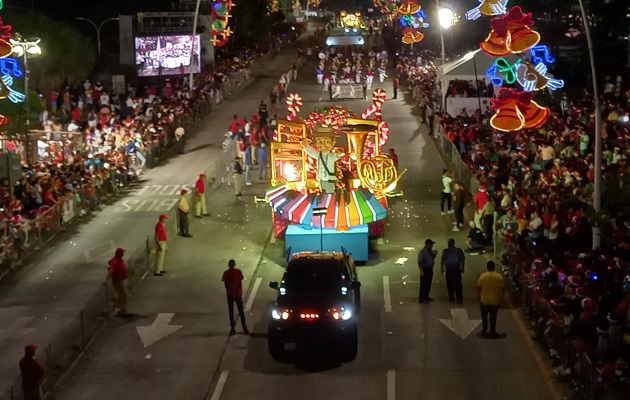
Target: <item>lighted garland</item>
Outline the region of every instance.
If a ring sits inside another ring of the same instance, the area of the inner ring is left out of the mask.
[[[213,20],[211,30],[212,28],[212,38],[211,40],[214,46],[219,47],[225,45],[233,32],[229,27],[228,22],[231,16],[230,12],[234,5],[232,0],[214,0],[211,15]]]
[[[309,0],[310,5],[313,7],[319,7],[320,3],[321,5],[322,0]]]

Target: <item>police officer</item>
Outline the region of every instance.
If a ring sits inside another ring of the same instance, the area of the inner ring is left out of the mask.
[[[449,301],[453,301],[456,297],[457,304],[462,304],[463,300],[462,277],[465,267],[465,256],[462,249],[455,247],[455,240],[451,238],[448,241],[448,247],[443,250],[441,261],[441,272],[446,275],[447,288]]]

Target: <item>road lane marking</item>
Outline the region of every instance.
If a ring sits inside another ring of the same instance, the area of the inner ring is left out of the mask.
[[[392,308],[390,290],[389,276],[383,276],[383,286],[384,290],[383,294],[384,298],[384,304],[385,312],[388,313],[392,312]]]
[[[111,240],[100,244],[96,246],[85,250],[84,255],[87,263],[91,263],[95,261],[104,256],[114,254],[116,247]]]
[[[392,369],[387,371],[387,400],[395,400],[396,378],[396,374],[395,370]]]
[[[247,301],[244,311],[246,312],[250,312],[256,295],[261,283],[262,279],[261,277],[257,277],[252,290]]]
[[[226,371],[222,371],[219,378],[216,386],[212,396],[210,400],[219,400],[222,393],[224,387],[226,383],[229,371],[225,370]]]
[[[31,328],[27,328],[34,319],[34,317],[30,316],[22,316],[19,317],[5,329],[0,331],[0,338],[5,339],[10,339],[17,338],[30,333],[36,329]]]

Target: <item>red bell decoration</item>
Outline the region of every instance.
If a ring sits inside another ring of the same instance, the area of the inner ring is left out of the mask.
[[[500,17],[494,18],[491,21],[492,31],[485,41],[481,43],[481,49],[491,56],[496,57],[505,56],[511,53],[520,53],[525,51],[536,45],[540,40],[540,35],[535,31],[530,28],[534,23],[531,17],[531,13],[524,13],[520,7],[517,6],[510,9],[508,13]]]
[[[507,46],[507,35],[501,35],[494,31],[492,31],[486,39],[480,45],[481,49],[491,56],[498,57],[506,56],[511,53]]]
[[[509,100],[504,103],[498,108],[496,113],[491,118],[490,123],[493,128],[501,131],[508,132],[520,130],[524,127],[524,117],[517,108],[517,104],[515,100]]]
[[[540,106],[532,100],[533,93],[529,92],[516,92],[511,89],[506,88],[502,88],[496,98],[491,99],[491,108],[497,110],[490,121],[492,127],[498,130],[507,132],[519,130],[523,128],[537,128],[543,125],[547,119],[549,114],[549,109]]]
[[[529,105],[525,106],[519,106],[519,110],[520,110],[525,120],[524,128],[538,128],[542,126],[546,121],[549,115],[550,111],[548,108],[539,106],[535,101],[530,101]]]
[[[507,46],[512,53],[519,53],[524,52],[528,50],[532,47],[538,44],[540,40],[540,36],[538,32],[532,30],[528,27],[524,26],[511,31],[509,36]]]

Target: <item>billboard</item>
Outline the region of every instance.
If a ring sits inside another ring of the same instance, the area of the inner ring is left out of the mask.
[[[141,77],[186,74],[191,72],[196,73],[200,72],[201,59],[200,48],[200,35],[194,35],[194,47],[191,35],[177,35],[173,36],[161,36],[135,37],[135,60],[137,75]],[[191,66],[191,49],[193,53]]]

